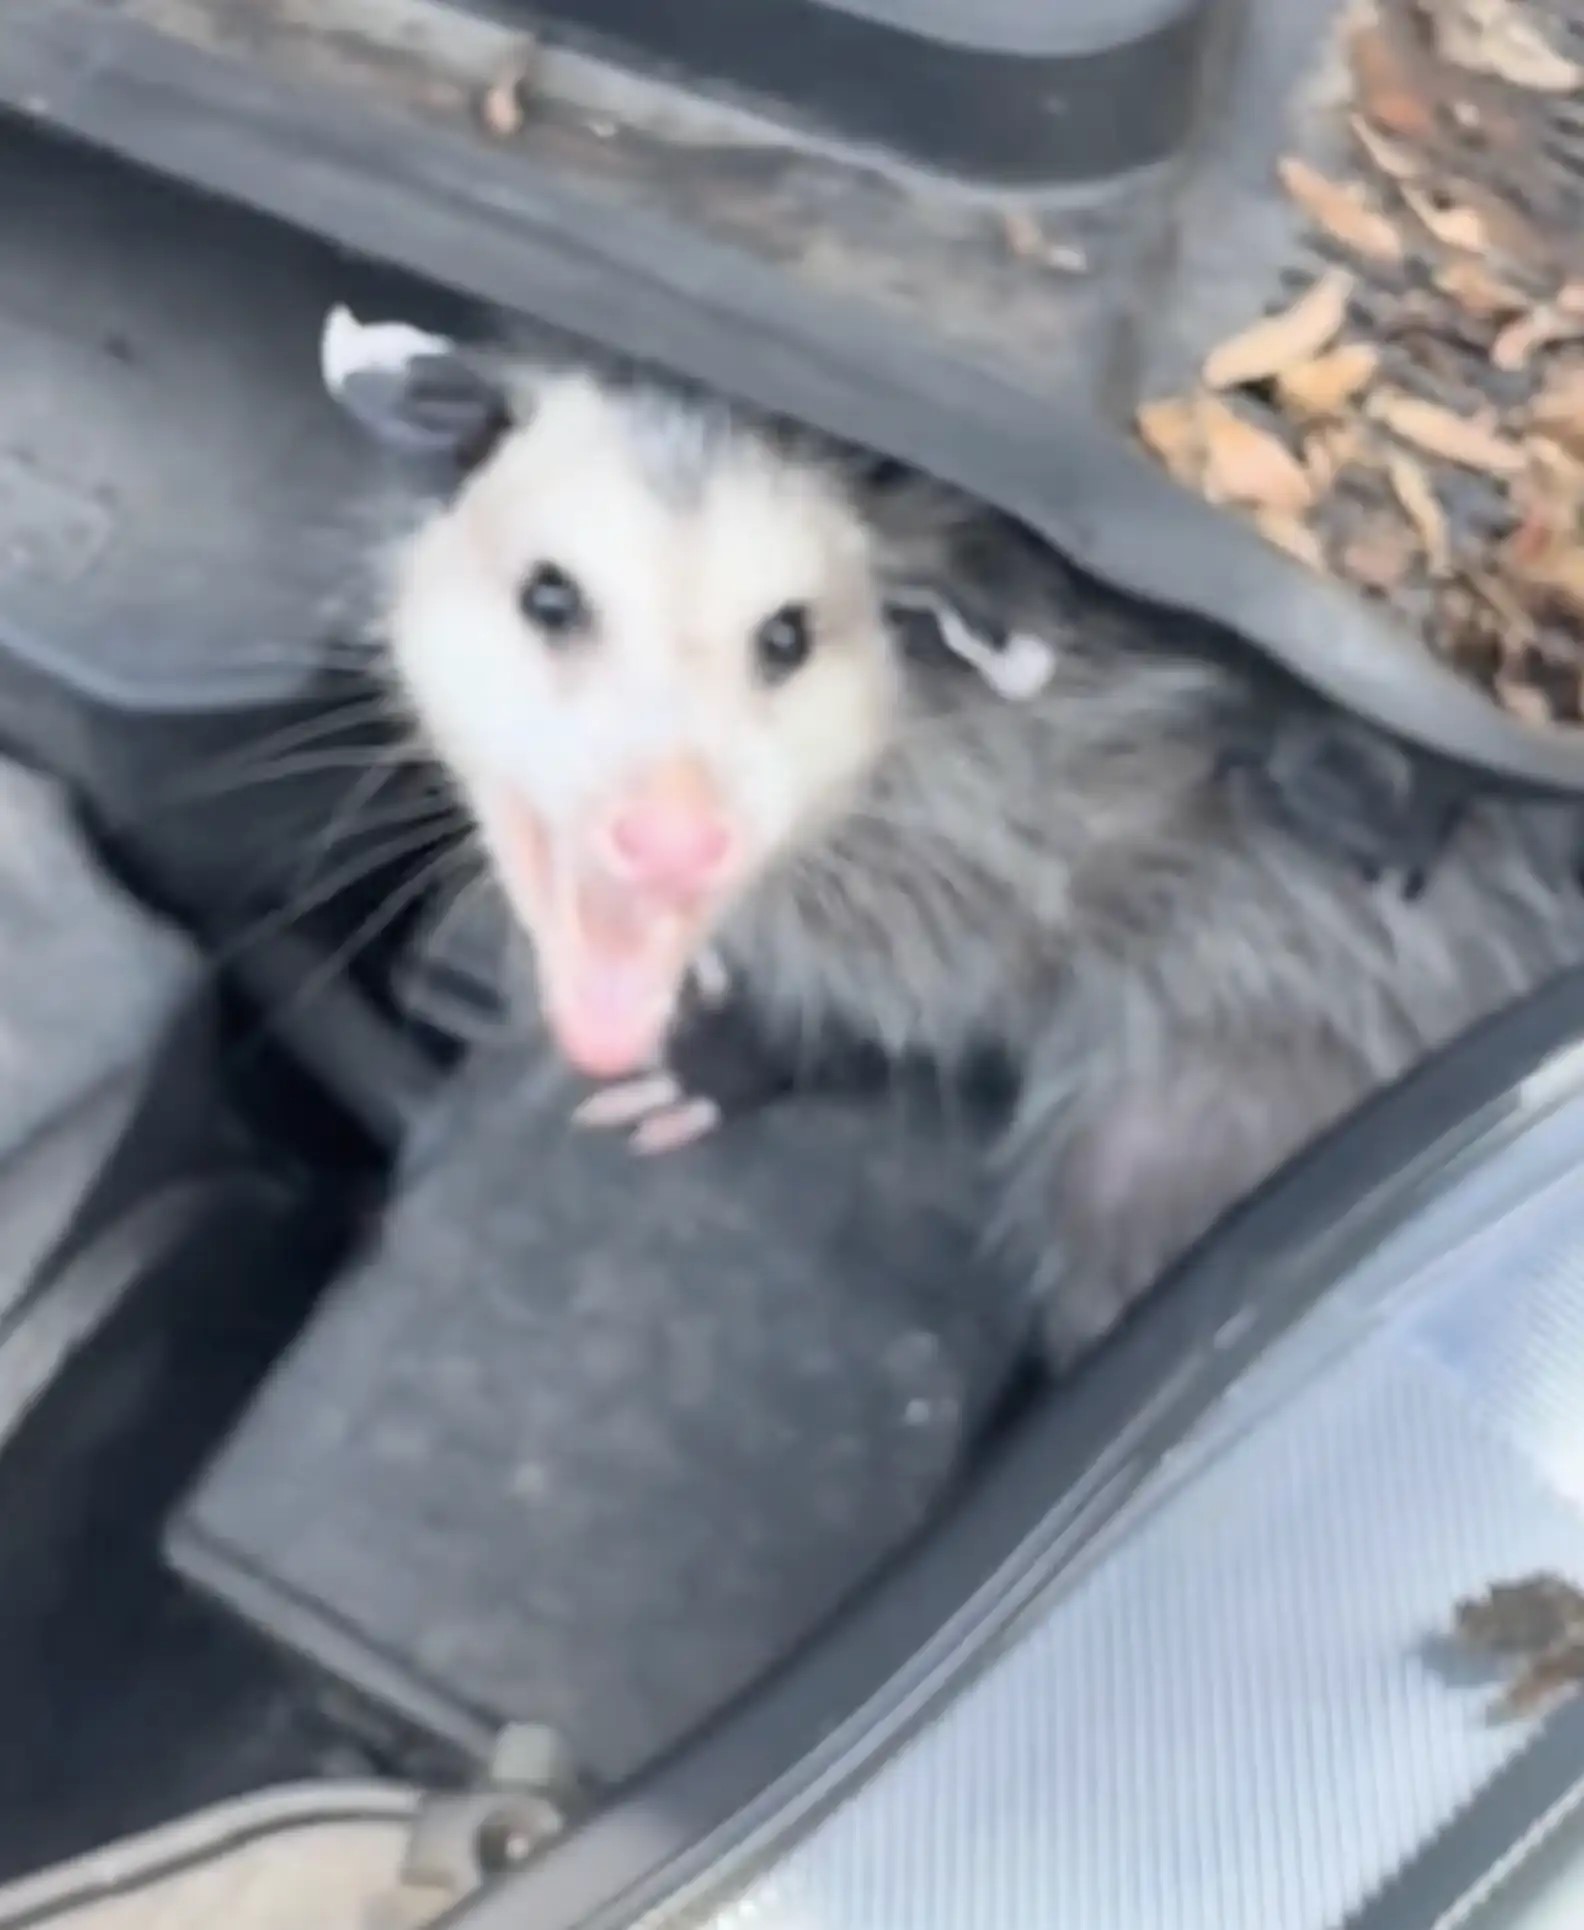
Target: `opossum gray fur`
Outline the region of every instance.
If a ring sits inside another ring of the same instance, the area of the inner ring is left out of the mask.
[[[667,911],[662,948],[712,944],[769,1035],[795,1057],[833,1030],[924,1060],[948,1078],[985,1050],[1004,1055],[1019,1071],[1019,1099],[992,1156],[1002,1182],[995,1241],[1027,1271],[1055,1352],[1071,1358],[1112,1325],[1214,1219],[1344,1111],[1480,1017],[1584,956],[1584,909],[1570,812],[1486,798],[1454,830],[1424,890],[1411,897],[1326,854],[1222,778],[1224,750],[1271,698],[1229,661],[1143,649],[1069,625],[1060,569],[943,490],[854,491],[826,459],[716,406],[647,386],[558,377],[519,385],[512,428],[405,553],[391,616],[397,659],[420,719],[464,789],[545,965],[544,877],[533,890],[514,887],[511,837],[490,800],[521,758],[536,822],[576,824],[659,743],[686,738],[731,819],[742,861],[702,910]],[[949,594],[988,539],[992,592],[1010,596],[1005,625],[1039,630],[1051,652],[1051,675],[1039,694],[1010,702],[946,655],[905,662],[879,615],[890,594],[915,582]],[[526,634],[515,604],[522,571],[550,544],[608,616],[571,668]],[[748,674],[752,626],[790,597],[811,600],[825,643],[773,697]],[[1009,591],[994,582],[994,556],[1015,563]]]
[[[1085,1348],[1217,1217],[1326,1126],[1431,1049],[1584,955],[1584,911],[1573,875],[1575,833],[1567,814],[1487,799],[1469,810],[1418,897],[1329,857],[1242,801],[1219,778],[1219,753],[1255,699],[1234,672],[1104,650],[1068,638],[1044,693],[1011,705],[962,678],[928,725],[899,734],[881,755],[851,814],[760,882],[718,938],[732,975],[752,986],[770,1022],[794,1045],[834,1018],[898,1051],[924,1052],[949,1065],[978,1044],[1002,1045],[1022,1067],[1020,1102],[995,1156],[1005,1180],[999,1238],[1029,1272],[1060,1357]]]

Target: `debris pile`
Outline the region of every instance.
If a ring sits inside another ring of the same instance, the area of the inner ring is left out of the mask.
[[[1273,544],[1383,603],[1517,716],[1536,725],[1584,722],[1584,67],[1566,55],[1567,21],[1541,21],[1542,0],[1379,0],[1348,27],[1347,163],[1325,170],[1293,155],[1278,170],[1318,261],[1281,306],[1213,349],[1192,392],[1147,402],[1136,418],[1141,439],[1177,480],[1252,520]]]
[[[1519,1664],[1516,1672],[1492,1712],[1499,1721],[1538,1713],[1584,1686],[1584,1590],[1556,1575],[1538,1575],[1492,1587],[1484,1596],[1458,1604],[1455,1618],[1456,1634],[1467,1647]]]

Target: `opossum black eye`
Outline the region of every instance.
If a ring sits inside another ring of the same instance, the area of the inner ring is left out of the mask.
[[[560,641],[588,628],[591,615],[587,602],[575,580],[557,565],[542,562],[534,568],[523,587],[519,600],[521,611],[548,638]]]
[[[755,647],[761,675],[768,681],[777,682],[791,675],[805,662],[812,648],[813,637],[809,612],[804,605],[789,604],[774,613],[760,625],[755,637]]]

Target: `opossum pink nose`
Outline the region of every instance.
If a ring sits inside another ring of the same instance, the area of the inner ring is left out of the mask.
[[[606,823],[610,847],[624,873],[635,882],[657,890],[689,894],[705,891],[723,869],[733,849],[734,837],[718,794],[707,773],[692,759],[661,766],[623,794]]]

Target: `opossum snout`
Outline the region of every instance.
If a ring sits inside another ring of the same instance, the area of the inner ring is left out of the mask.
[[[614,872],[647,891],[667,897],[698,898],[719,882],[735,854],[737,842],[724,799],[704,765],[694,757],[681,757],[656,766],[622,789],[603,817],[602,839]]]

